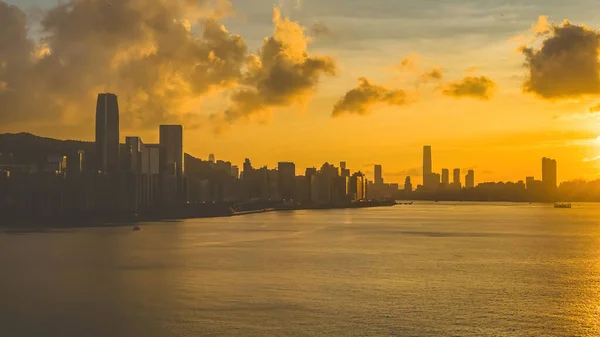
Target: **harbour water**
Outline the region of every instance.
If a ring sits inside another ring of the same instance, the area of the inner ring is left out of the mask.
[[[334,336],[600,336],[600,204],[574,204],[572,209],[555,209],[552,204],[417,203],[392,207],[338,210],[275,212],[234,217],[140,224],[141,231],[133,232],[130,227],[90,228],[29,232],[0,231],[0,336],[91,336]]]

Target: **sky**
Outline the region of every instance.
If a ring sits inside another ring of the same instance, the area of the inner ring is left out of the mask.
[[[100,92],[115,92],[119,97],[122,142],[126,136],[141,136],[145,143],[157,142],[159,123],[183,123],[185,151],[205,160],[210,153],[239,165],[248,157],[255,166],[275,166],[278,161],[295,161],[299,175],[306,168],[345,160],[351,169],[372,175],[373,164],[382,164],[385,181],[402,183],[408,174],[417,183],[421,182],[422,145],[432,145],[434,172],[446,168],[475,169],[477,182],[525,180],[526,175],[541,178],[541,157],[557,159],[559,181],[600,178],[600,65],[598,61],[600,14],[592,0],[465,1],[359,0],[69,0],[0,0],[0,132],[25,132],[64,139],[94,140],[95,96]]]

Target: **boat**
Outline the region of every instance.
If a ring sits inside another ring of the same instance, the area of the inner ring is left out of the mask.
[[[562,204],[554,204],[554,208],[572,208],[571,204],[569,203],[563,204],[565,203],[560,203]]]
[[[134,226],[132,229],[132,231],[139,231],[142,229],[138,226]]]

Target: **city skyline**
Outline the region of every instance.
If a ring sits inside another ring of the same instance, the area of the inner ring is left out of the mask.
[[[62,5],[39,0],[8,0],[0,3],[0,17],[19,33],[5,36],[11,54],[0,55],[14,71],[0,74],[0,87],[1,133],[29,132],[48,137],[93,141],[93,114],[90,103],[100,91],[116,93],[120,98],[121,134],[134,134],[151,143],[159,143],[154,124],[182,124],[188,152],[204,158],[208,152],[241,162],[241,158],[250,157],[256,165],[275,167],[280,159],[296,162],[297,167],[308,167],[317,163],[346,161],[359,170],[371,171],[374,163],[384,166],[383,181],[402,182],[408,172],[422,171],[420,155],[422,143],[436,148],[436,162],[450,169],[461,168],[461,179],[469,169],[475,169],[481,181],[509,181],[538,171],[540,157],[554,158],[561,163],[558,181],[597,180],[600,169],[600,146],[598,124],[597,62],[579,59],[580,55],[598,56],[596,51],[580,53],[571,45],[563,45],[560,32],[571,32],[573,40],[591,37],[592,44],[580,43],[573,46],[593,45],[600,23],[587,9],[592,0],[574,0],[568,6],[536,0],[524,5],[509,5],[499,0],[467,4],[456,1],[429,4],[400,1],[376,1],[366,11],[357,3],[303,1],[300,7],[288,2],[273,9],[273,1],[258,0],[251,3],[232,1],[232,6],[213,8],[207,1],[190,11],[191,1],[124,0],[107,7],[106,1],[69,1]],[[270,64],[268,46],[283,45],[297,67],[316,65],[308,79],[290,71],[284,74],[299,81],[271,83],[273,67],[256,67],[252,82],[240,82],[240,71],[249,69],[244,60],[254,60],[260,65]],[[565,62],[545,57],[541,46],[550,40],[561,46]],[[155,31],[142,6],[164,13],[165,31]],[[168,41],[180,41],[185,47],[178,58]],[[210,50],[226,66],[218,68],[206,58]],[[559,72],[536,73],[532,63],[544,69],[565,69]],[[89,24],[110,24],[112,28],[103,30]],[[30,6],[38,7],[37,16],[28,16]],[[572,69],[572,65],[590,65],[590,69]],[[582,83],[571,87],[552,83]],[[423,177],[410,174],[417,184]],[[296,88],[288,83],[304,83]],[[359,97],[354,103],[346,97]],[[381,93],[374,97],[364,93]],[[243,100],[260,97],[265,100]]]

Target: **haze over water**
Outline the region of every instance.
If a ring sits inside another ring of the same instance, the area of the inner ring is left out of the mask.
[[[91,228],[20,234],[0,232],[0,336],[105,336],[302,335],[377,336],[596,336],[600,334],[600,204],[575,204],[572,209],[554,209],[552,205],[419,203],[414,205],[383,208],[269,213],[229,218],[191,220],[179,223],[141,224],[141,232],[132,232],[130,227]]]

